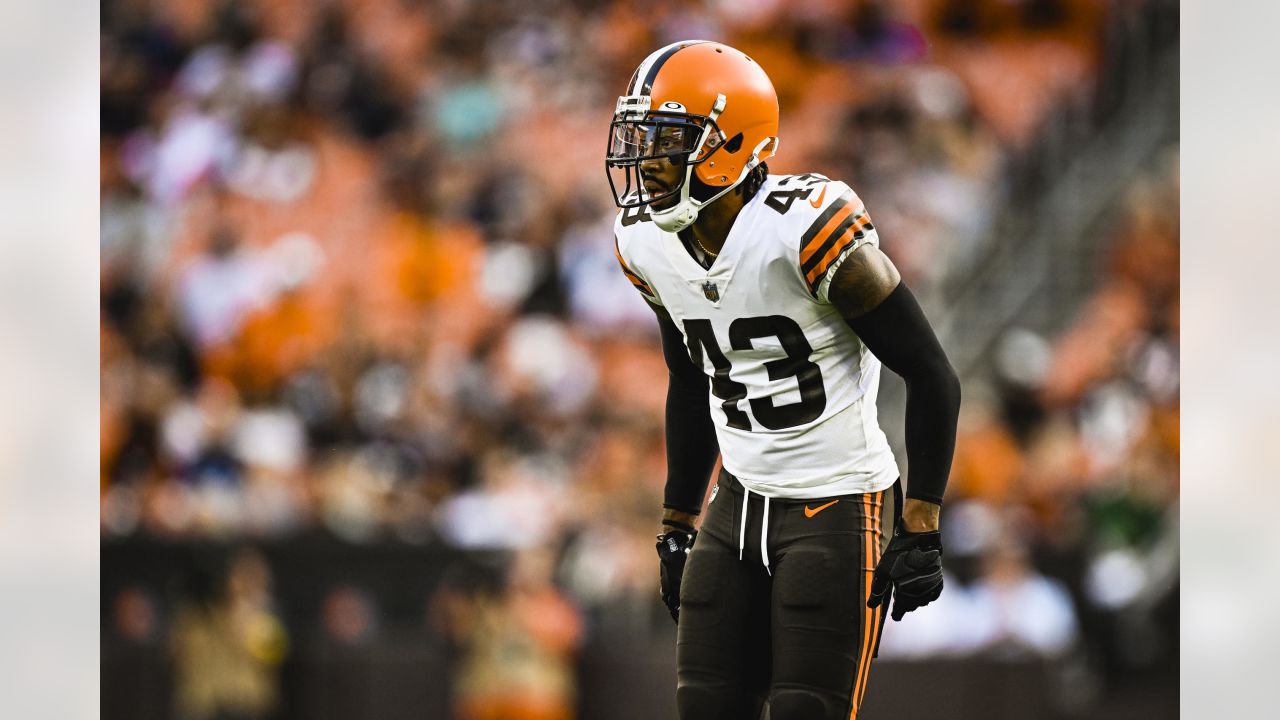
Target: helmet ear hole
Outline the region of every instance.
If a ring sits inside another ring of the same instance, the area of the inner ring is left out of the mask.
[[[697,173],[693,173],[690,177],[689,181],[690,185],[690,197],[701,202],[706,202],[716,195],[720,188],[714,187],[709,185],[700,178]]]
[[[730,154],[735,153],[741,148],[744,137],[741,131],[728,141],[724,147],[724,150]]]

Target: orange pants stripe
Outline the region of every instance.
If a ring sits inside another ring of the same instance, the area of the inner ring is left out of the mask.
[[[855,685],[851,699],[850,720],[855,720],[864,698],[873,654],[879,640],[880,622],[883,606],[873,610],[864,605],[869,597],[874,570],[881,556],[883,538],[881,514],[885,490],[877,493],[862,495],[864,515],[867,519],[862,538],[863,546],[863,557],[867,559],[862,570],[864,574],[864,589],[862,596],[864,618],[862,626],[862,639]]]

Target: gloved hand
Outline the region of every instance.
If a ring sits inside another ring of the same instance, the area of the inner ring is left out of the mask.
[[[668,526],[667,531],[657,537],[656,549],[660,560],[660,582],[661,596],[673,619],[678,623],[680,603],[680,588],[682,576],[689,551],[692,547],[698,531],[689,526],[678,527]]]
[[[943,588],[941,535],[939,531],[916,533],[907,532],[899,525],[874,572],[867,606],[874,609],[882,604],[888,605],[893,594],[892,617],[897,622],[907,613],[928,604],[939,597]]]

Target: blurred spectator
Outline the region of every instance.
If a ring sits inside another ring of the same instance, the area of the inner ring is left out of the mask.
[[[445,503],[440,510],[441,528],[446,538],[460,547],[529,548],[544,546],[550,542],[568,498],[550,481],[554,478],[548,471],[553,469],[540,464],[533,458],[521,458],[508,453],[496,453],[486,458],[481,471],[484,478],[476,489],[459,493]]]
[[[184,326],[200,346],[208,348],[231,340],[238,331],[244,318],[267,301],[271,291],[267,269],[262,260],[241,249],[237,234],[231,228],[223,227],[218,229],[210,240],[206,254],[188,268],[180,281],[178,299]]]
[[[999,422],[989,399],[981,390],[968,388],[958,427],[957,451],[953,461],[952,474],[948,490],[957,496],[977,498],[998,505],[1003,505],[1014,497],[1024,474],[1024,459],[1015,439],[1006,424]]]
[[[553,558],[546,550],[529,550],[518,553],[512,566],[507,587],[495,597],[477,597],[452,626],[465,650],[455,681],[456,717],[462,720],[569,720],[575,716],[574,654],[581,641],[582,625],[576,609],[551,585]]]
[[[367,593],[350,586],[344,586],[331,590],[325,598],[322,612],[324,629],[327,636],[343,644],[356,645],[366,643],[374,637],[377,631],[377,615],[372,602]]]
[[[206,577],[181,609],[175,622],[172,641],[174,657],[177,715],[184,720],[248,720],[268,717],[278,700],[277,668],[287,653],[288,641],[283,627],[273,613],[270,571],[262,557],[253,550],[242,550],[234,555],[223,578]]]
[[[147,644],[156,640],[159,631],[160,617],[154,599],[145,589],[137,587],[127,587],[119,592],[115,597],[112,616],[113,622],[113,629],[117,636],[135,644]]]
[[[1038,573],[1030,564],[1026,550],[1016,541],[1001,540],[992,544],[986,561],[984,576],[972,587],[968,621],[974,624],[975,646],[985,651],[1004,656],[1031,655],[1045,657],[1060,656],[1070,649],[1077,637],[1078,626],[1070,596],[1061,584]]]

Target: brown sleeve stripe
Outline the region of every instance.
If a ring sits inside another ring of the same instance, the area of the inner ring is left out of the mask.
[[[656,295],[648,284],[629,268],[621,255],[616,235],[615,238],[615,255],[624,274],[631,283],[640,291],[644,294],[650,297],[656,297]]]
[[[822,255],[829,246],[829,243],[841,234],[851,221],[854,216],[853,208],[846,206],[835,213],[821,229],[820,233],[811,241],[800,246],[800,259],[803,272],[807,272],[809,267],[814,260]]]
[[[822,279],[836,259],[852,245],[865,237],[865,232],[873,229],[867,215],[864,213],[850,218],[834,231],[832,235],[802,268],[807,282],[811,290],[816,290]]]
[[[628,274],[628,278],[636,288],[638,290],[643,294],[649,297],[656,297],[656,295],[648,285],[638,280],[632,278],[635,277]]]
[[[846,190],[829,205],[806,231],[802,237],[800,247],[801,262],[806,261],[816,248],[812,247],[815,240],[826,237],[828,232],[839,222],[836,218],[844,213],[849,212],[848,207],[851,201],[856,197],[851,190]]]
[[[623,271],[628,280],[634,284],[644,286],[647,288],[647,284],[637,275],[624,266]]]
[[[839,221],[822,240],[813,242],[801,254],[801,269],[807,276],[827,253],[845,234],[848,229],[856,224],[863,215],[855,215],[851,208],[833,218],[832,222]]]

